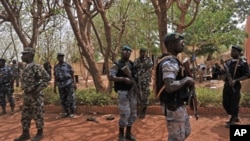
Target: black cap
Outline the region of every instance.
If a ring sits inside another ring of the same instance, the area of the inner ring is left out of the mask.
[[[242,50],[242,48],[238,46],[234,45],[230,48],[238,50],[240,53]]]
[[[146,52],[148,50],[145,48],[140,48],[140,52]]]
[[[164,39],[164,42],[174,41],[177,40],[183,40],[184,38],[181,34],[177,33],[170,33],[166,35]]]
[[[62,53],[58,53],[57,56],[64,56],[64,54]]]
[[[0,58],[1,63],[2,62],[3,62],[7,61],[3,58]]]
[[[123,45],[122,48],[122,50],[127,50],[132,52],[132,49],[127,45]]]

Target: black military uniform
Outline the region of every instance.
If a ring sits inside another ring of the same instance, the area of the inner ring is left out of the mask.
[[[250,75],[249,68],[247,62],[239,57],[240,58],[235,59],[233,58],[225,62],[225,64],[227,67],[230,73],[232,78],[235,82],[233,86],[232,87],[229,83],[229,80],[226,76],[225,80],[223,92],[223,106],[227,114],[231,115],[231,117],[229,121],[226,126],[227,127],[228,127],[232,124],[235,124],[235,122],[239,122],[239,120],[238,115],[239,111],[240,93],[241,85],[240,81],[237,81],[237,78],[238,79],[245,76],[249,77]],[[240,47],[236,46],[232,46],[232,50],[234,49],[238,51],[239,53],[243,50]]]

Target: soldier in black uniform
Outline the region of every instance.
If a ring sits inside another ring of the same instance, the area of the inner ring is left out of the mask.
[[[232,58],[226,61],[225,64],[225,65],[228,69],[231,75],[231,81],[230,78],[226,77],[225,80],[223,92],[223,106],[227,114],[231,115],[230,121],[226,122],[226,127],[228,128],[231,126],[230,125],[234,124],[239,121],[238,115],[239,111],[240,93],[241,85],[240,81],[247,79],[250,75],[249,68],[247,62],[241,58],[240,59],[240,54],[242,50],[239,46],[232,46],[231,52],[231,56]]]

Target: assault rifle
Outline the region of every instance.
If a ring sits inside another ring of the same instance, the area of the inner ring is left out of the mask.
[[[235,91],[233,85],[231,85],[233,81],[233,79],[230,72],[229,71],[229,70],[223,59],[220,60],[225,72],[225,75],[227,79],[228,80],[231,87],[233,91],[234,93]]]
[[[198,113],[198,109],[197,107],[198,103],[197,96],[195,90],[195,86],[191,86],[193,87],[189,87],[189,97],[188,104],[191,110],[195,112],[194,113],[196,118],[197,121],[199,117]],[[192,72],[191,74],[190,66],[188,60],[188,58],[185,58],[183,61],[183,65],[185,69],[186,75],[190,77],[192,77]]]
[[[121,69],[126,76],[131,80],[132,80],[132,87],[129,92],[128,96],[131,96],[133,93],[134,91],[137,96],[139,103],[141,103],[141,92],[138,88],[137,84],[135,80],[132,76],[131,74],[132,74],[128,66],[126,64],[125,66],[121,68]]]

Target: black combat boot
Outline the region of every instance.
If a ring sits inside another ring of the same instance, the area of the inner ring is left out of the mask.
[[[38,129],[36,136],[30,141],[39,141],[44,137],[43,130],[44,129]]]
[[[240,122],[239,118],[236,116],[232,116],[229,121],[230,122],[226,123],[226,128],[230,128],[230,125],[235,125],[237,123],[235,122]]]
[[[6,107],[2,107],[2,111],[0,115],[3,115],[7,113],[6,111]]]
[[[68,117],[70,114],[68,108],[67,110],[63,110],[65,111],[63,115],[63,117]]]
[[[121,128],[119,128],[118,141],[125,141],[124,134],[124,128],[119,127]]]
[[[130,141],[136,141],[135,137],[133,136],[131,132],[132,126],[127,126],[126,131],[126,133],[125,138]]]
[[[17,138],[14,139],[14,141],[25,141],[30,139],[30,137],[29,130],[23,130],[23,131],[22,135]]]
[[[75,109],[71,109],[71,112],[69,116],[70,118],[74,118],[75,113]]]
[[[11,106],[11,110],[10,115],[13,115],[14,113],[14,106]]]
[[[240,121],[238,117],[233,118],[231,117],[229,121],[225,122],[226,124],[230,124],[232,120],[233,121],[236,122],[240,122]]]

